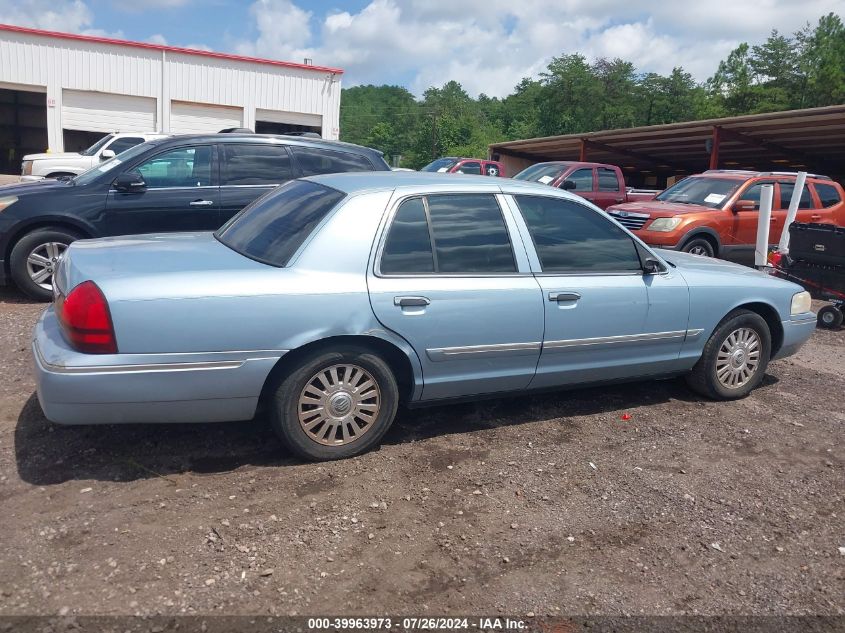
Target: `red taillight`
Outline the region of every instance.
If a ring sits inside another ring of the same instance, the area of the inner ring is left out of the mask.
[[[76,286],[66,297],[59,295],[54,305],[64,333],[71,345],[80,352],[100,354],[117,353],[116,339],[108,305],[104,296],[98,286],[92,281],[86,281]]]

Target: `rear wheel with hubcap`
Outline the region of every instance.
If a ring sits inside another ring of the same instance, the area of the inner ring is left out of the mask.
[[[702,355],[687,378],[687,382],[693,390],[712,399],[727,400],[743,397],[762,382],[771,355],[771,335],[766,321],[757,313],[740,309],[729,314],[717,327],[705,345]]]
[[[367,451],[379,442],[393,421],[398,405],[398,387],[389,366],[378,356],[366,350],[352,347],[331,351],[323,351],[306,358],[282,378],[277,387],[271,412],[271,424],[285,445],[300,456],[314,460],[329,460],[349,457]]]
[[[10,258],[11,275],[18,288],[33,299],[48,301],[52,298],[53,274],[60,258],[72,242],[76,240],[79,236],[65,229],[48,227],[35,230],[27,234],[18,241],[12,250]]]

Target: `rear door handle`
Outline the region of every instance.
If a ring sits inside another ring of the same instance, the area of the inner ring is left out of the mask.
[[[816,214],[812,214],[814,215],[811,215],[811,220],[816,221],[820,220],[822,219],[821,215]]]
[[[215,203],[211,200],[196,200],[189,203],[190,206],[209,206],[214,204]]]
[[[567,301],[576,301],[580,299],[581,295],[576,292],[550,292],[548,296],[549,300],[554,302]]]
[[[420,296],[406,296],[402,297],[394,297],[394,305],[401,307],[424,307],[430,305],[431,302],[428,298]]]
[[[624,199],[620,197],[619,198],[615,198],[615,202],[619,203],[623,202]]]

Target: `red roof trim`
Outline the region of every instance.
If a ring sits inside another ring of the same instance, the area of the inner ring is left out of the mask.
[[[343,74],[343,69],[302,64],[292,62],[259,58],[208,51],[147,43],[61,32],[50,31],[0,23],[0,31],[6,31],[57,38],[147,49],[245,62],[286,67],[317,72],[339,74]]]

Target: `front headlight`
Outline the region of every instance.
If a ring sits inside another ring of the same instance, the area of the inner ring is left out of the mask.
[[[791,315],[793,316],[806,313],[811,311],[811,294],[805,291],[794,294],[791,303]]]
[[[680,217],[669,217],[665,218],[656,218],[647,228],[647,230],[662,232],[668,232],[673,230],[678,227],[682,220]]]
[[[29,160],[30,161],[22,161],[22,168],[21,175],[31,175],[32,173],[33,161]]]
[[[16,202],[19,199],[15,196],[9,196],[5,197],[0,197],[0,212],[4,211],[6,208]]]

